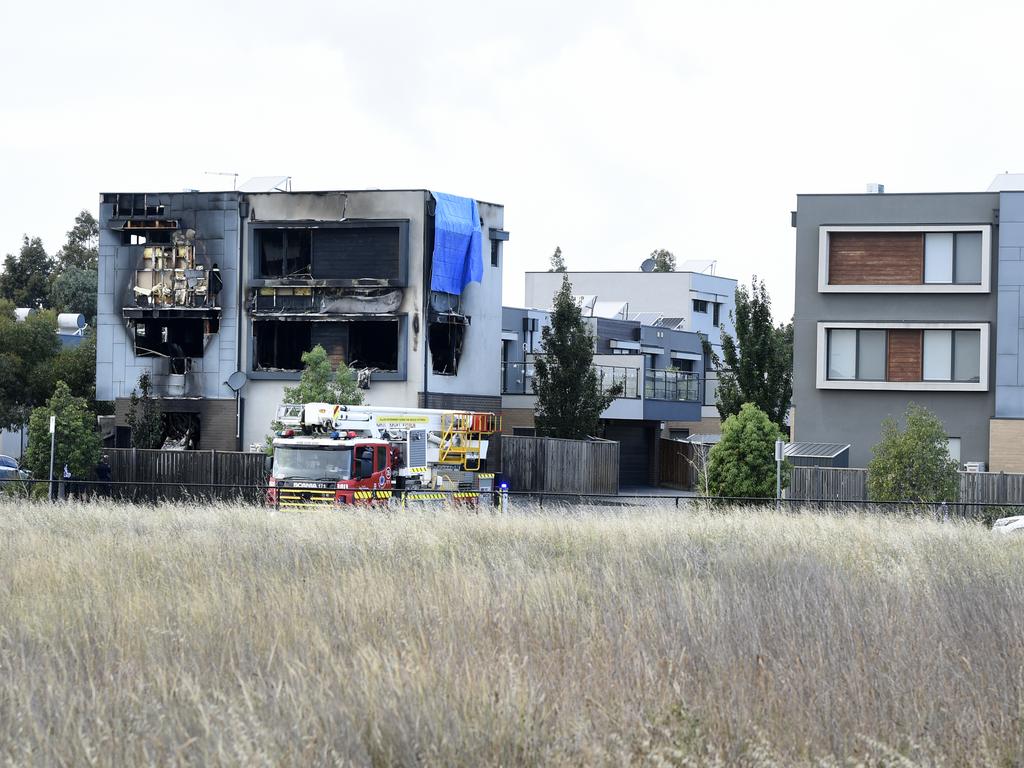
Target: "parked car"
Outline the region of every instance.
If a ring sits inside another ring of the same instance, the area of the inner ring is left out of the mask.
[[[1018,535],[1024,533],[1024,515],[1018,515],[998,519],[993,524],[993,532],[998,534],[1005,535],[1013,534]]]
[[[18,462],[12,457],[5,455],[0,455],[0,467],[18,468]]]
[[[23,481],[31,479],[31,473],[25,470],[4,466],[0,466],[0,482],[19,480]]]

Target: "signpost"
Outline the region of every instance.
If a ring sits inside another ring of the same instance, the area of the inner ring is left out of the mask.
[[[776,479],[776,509],[780,509],[781,499],[781,477],[782,465],[784,458],[784,446],[785,444],[783,440],[777,440],[775,443]]]
[[[49,430],[51,437],[51,445],[49,471],[49,498],[52,502],[54,496],[53,474],[55,451],[55,434],[56,416],[51,414],[49,422]]]

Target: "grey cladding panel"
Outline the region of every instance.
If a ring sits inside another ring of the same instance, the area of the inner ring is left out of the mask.
[[[410,430],[408,434],[408,466],[413,467],[421,467],[426,466],[426,430]]]
[[[348,279],[371,278],[398,280],[400,276],[400,228],[396,227],[335,228],[315,230],[313,242],[313,272],[315,277],[323,279]]]

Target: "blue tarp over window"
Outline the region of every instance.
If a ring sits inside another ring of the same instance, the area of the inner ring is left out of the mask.
[[[481,281],[483,274],[482,249],[482,237],[477,202],[473,199],[433,192],[436,201],[435,220],[435,235],[430,289],[460,295],[468,283]]]

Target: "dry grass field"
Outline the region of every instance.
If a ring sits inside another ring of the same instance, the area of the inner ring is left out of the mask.
[[[818,765],[1019,765],[1024,763],[1024,541],[996,539],[983,527],[864,516],[788,516],[740,510],[722,514],[686,514],[650,506],[609,512],[487,514],[354,512],[276,513],[259,509],[1,504],[0,509],[0,757],[9,765]]]

